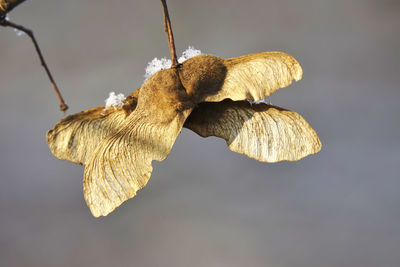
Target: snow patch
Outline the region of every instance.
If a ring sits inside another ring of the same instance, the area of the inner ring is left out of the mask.
[[[26,33],[22,31],[14,28],[15,29],[13,29],[17,36],[21,36],[25,34]]]
[[[145,76],[145,80],[157,72],[161,70],[170,68],[173,62],[169,59],[165,58],[158,59],[157,57],[148,63],[148,64],[146,68],[144,78]],[[179,63],[181,63],[192,57],[194,57],[201,54],[201,51],[196,49],[192,46],[189,46],[182,54],[182,55],[178,60]]]
[[[115,92],[110,92],[109,96],[105,101],[105,110],[110,109],[108,108],[112,107],[115,109],[121,109],[124,104],[125,97],[124,94],[121,93],[117,95],[116,96]]]
[[[201,54],[201,51],[196,49],[192,46],[189,46],[182,54],[182,55],[178,60],[179,63],[181,63],[192,57],[193,57],[197,56]]]
[[[13,29],[17,36],[21,36],[25,34],[26,33],[22,31],[15,28],[13,28]],[[10,19],[9,15],[7,13],[4,18],[4,20],[9,21]]]
[[[145,71],[146,71],[145,75],[144,75],[146,80],[148,78],[157,72],[161,70],[166,69],[171,67],[172,63],[170,59],[163,58],[159,59],[156,57],[150,62],[148,64]]]
[[[251,99],[246,99],[251,105],[255,104],[266,103],[264,104],[272,105],[271,100],[270,102],[270,97],[267,97],[267,98],[256,101],[250,100]]]

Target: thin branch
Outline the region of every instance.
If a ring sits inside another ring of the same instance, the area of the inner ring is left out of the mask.
[[[18,25],[9,21],[5,19],[4,19],[0,21],[0,25],[6,27],[11,27],[27,34],[31,39],[34,45],[42,65],[44,68],[53,87],[53,88],[57,95],[59,99],[60,103],[60,109],[65,112],[68,108],[68,107],[65,103],[57,86],[44,59],[39,46],[36,40],[32,31],[20,25]]]
[[[164,29],[168,37],[168,40],[170,51],[172,63],[172,68],[176,68],[178,65],[177,57],[176,55],[176,51],[175,47],[173,34],[170,20],[167,5],[166,0],[161,0],[163,6],[164,16]]]

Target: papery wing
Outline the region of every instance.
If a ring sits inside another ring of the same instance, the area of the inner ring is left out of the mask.
[[[166,158],[193,107],[182,102],[185,91],[180,82],[176,69],[167,69],[155,74],[144,83],[139,94],[136,109],[130,113],[116,132],[101,141],[87,163],[84,173],[84,194],[86,202],[95,217],[107,215],[125,201],[135,196],[137,191],[145,186],[149,179],[152,171],[152,160],[162,161]]]
[[[110,135],[115,134],[118,129],[122,126],[128,114],[136,108],[138,90],[128,97],[123,109],[117,109],[111,108],[105,111],[104,106],[97,107],[68,116],[57,123],[52,130],[47,131],[46,140],[51,151],[57,158],[70,161],[79,164],[84,165],[91,156],[93,152],[97,147],[101,140]]]
[[[227,100],[217,103],[201,103],[192,113],[188,118],[184,126],[192,130],[203,137],[214,136],[220,137],[226,140],[228,146],[232,151],[243,154],[262,162],[295,161],[300,159],[308,155],[316,153],[321,150],[321,143],[316,133],[311,127],[298,113],[262,103],[258,104],[251,104],[246,101],[236,101]]]
[[[288,54],[281,52],[262,52],[229,59],[223,59],[222,62],[226,68],[226,76],[220,90],[215,94],[206,97],[204,101],[209,102],[218,102],[227,99],[231,99],[235,101],[248,99],[255,101],[264,99],[280,88],[289,86],[293,80],[297,81],[302,78],[302,69],[297,60]]]
[[[167,122],[157,122],[152,118],[135,111],[128,118],[129,122],[116,133],[101,142],[88,163],[85,169],[83,182],[85,199],[92,213],[95,217],[107,215],[126,200],[135,196],[137,191],[146,185],[150,177],[152,170],[152,160],[163,161],[169,153],[183,125],[184,120],[178,116]]]

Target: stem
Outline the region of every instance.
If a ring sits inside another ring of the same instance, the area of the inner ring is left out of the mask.
[[[172,63],[172,68],[176,68],[178,65],[177,57],[176,55],[176,51],[175,47],[173,34],[170,20],[167,5],[166,0],[161,0],[163,6],[164,16],[164,29],[167,35],[170,51]]]
[[[1,22],[0,20],[0,25],[6,27],[11,27],[21,31],[27,34],[31,39],[34,45],[42,65],[44,68],[53,87],[53,88],[57,95],[60,102],[60,109],[65,112],[68,108],[68,107],[65,103],[57,86],[44,59],[39,46],[36,40],[32,31],[20,25],[18,25],[9,21],[5,19],[4,18]]]

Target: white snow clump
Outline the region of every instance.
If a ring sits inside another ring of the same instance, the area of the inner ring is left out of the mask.
[[[109,96],[105,101],[105,110],[109,109],[111,106],[115,109],[121,109],[124,104],[125,97],[124,94],[121,93],[117,95],[116,96],[115,92],[110,92]]]
[[[166,69],[171,67],[172,63],[170,59],[163,58],[159,59],[156,57],[150,62],[148,64],[145,71],[146,71],[145,75],[144,76],[146,80],[148,78],[157,72],[161,70]]]
[[[192,46],[189,46],[182,54],[182,55],[178,60],[179,63],[181,63],[190,58],[193,57],[197,56],[201,54],[201,51],[196,49]]]
[[[268,97],[267,98],[256,101],[250,100],[251,99],[246,99],[251,105],[256,104],[264,103],[265,104],[272,105],[271,101],[270,100],[270,96]]]
[[[21,36],[25,34],[26,33],[22,31],[14,28],[14,32],[15,32],[17,36]]]
[[[17,36],[21,36],[25,34],[26,33],[22,31],[15,28],[13,29]],[[9,21],[10,18],[8,14],[6,14],[4,18],[6,21]]]
[[[157,72],[161,70],[166,69],[171,67],[172,63],[170,59],[164,58],[159,59],[156,57],[150,62],[148,64],[146,68],[146,72],[144,76],[146,80],[148,78]],[[190,58],[201,54],[201,51],[196,49],[193,46],[189,46],[182,54],[182,55],[178,60],[179,64]]]

